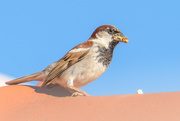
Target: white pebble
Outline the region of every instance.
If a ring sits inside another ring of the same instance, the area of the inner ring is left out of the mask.
[[[143,91],[140,89],[138,89],[137,92],[137,94],[143,94]]]

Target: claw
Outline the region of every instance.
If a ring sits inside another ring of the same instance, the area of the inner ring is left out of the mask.
[[[73,97],[78,97],[87,96],[91,96],[89,94],[85,93],[84,94],[79,92],[75,92],[70,96]]]

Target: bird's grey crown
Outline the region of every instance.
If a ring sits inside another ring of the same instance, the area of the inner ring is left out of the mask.
[[[97,38],[96,35],[98,32],[103,31],[108,31],[106,30],[110,31],[108,30],[109,28],[111,32],[112,29],[113,31],[116,30],[120,32],[115,26],[109,25],[104,25],[100,26],[92,33],[91,38],[95,38],[93,39]]]

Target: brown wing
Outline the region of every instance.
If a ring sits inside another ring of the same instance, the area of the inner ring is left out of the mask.
[[[67,69],[76,63],[82,60],[88,53],[90,49],[89,47],[93,46],[92,45],[92,41],[91,44],[87,40],[87,42],[81,44],[72,49],[72,50],[74,49],[78,49],[79,47],[83,47],[85,48],[81,50],[83,51],[76,51],[78,52],[74,51],[75,52],[70,51],[62,58],[59,60],[57,64],[48,75],[46,79],[42,85],[42,87],[44,86],[55,78],[59,76]]]

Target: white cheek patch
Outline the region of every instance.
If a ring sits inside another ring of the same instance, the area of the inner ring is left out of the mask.
[[[71,50],[69,51],[71,52],[79,52],[88,50],[90,48],[75,48]]]
[[[100,33],[96,34],[97,39],[93,40],[95,43],[99,43],[105,47],[108,48],[109,46],[109,44],[112,40],[112,36],[110,35],[106,32],[98,32]]]

